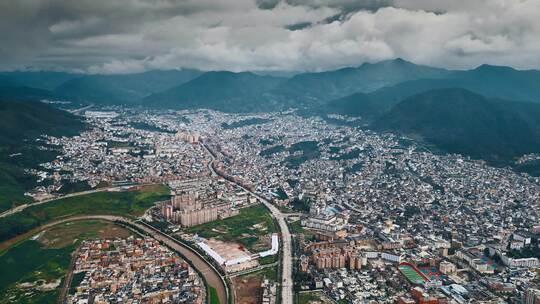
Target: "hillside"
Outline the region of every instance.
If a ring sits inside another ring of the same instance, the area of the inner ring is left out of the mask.
[[[297,75],[279,85],[272,93],[278,96],[283,96],[287,98],[296,98],[304,102],[316,102],[318,103],[343,97],[358,92],[370,92],[386,86],[391,86],[401,82],[412,80],[428,78],[437,78],[446,77],[450,72],[446,70],[417,65],[400,59],[395,59],[372,64],[366,63],[358,67],[345,68],[333,71],[314,73],[305,73]]]
[[[419,137],[445,151],[464,154],[494,162],[506,163],[513,158],[527,153],[540,152],[540,104],[490,99],[463,89],[440,89],[426,92],[412,96],[399,103],[374,123],[373,128],[382,131],[393,131],[416,137]]]
[[[186,82],[200,75],[202,72],[195,70],[187,70],[153,71],[143,73],[120,75],[87,75],[69,80],[56,87],[53,93],[78,101],[89,102],[101,104],[137,104],[139,100],[153,93],[163,91]]]
[[[429,90],[460,87],[488,97],[522,101],[540,102],[540,71],[521,71],[506,67],[500,67],[484,65],[472,70],[453,72],[445,78],[435,79],[422,79],[411,81],[402,82],[394,86],[386,87],[373,92],[373,98],[391,103],[395,103],[413,95]]]
[[[76,74],[60,72],[38,71],[15,71],[13,72],[0,72],[0,86],[27,87],[45,90],[52,90],[69,80],[83,76],[80,74]]]
[[[40,89],[28,87],[6,86],[0,86],[0,100],[21,101],[38,101],[47,99],[50,100],[61,99],[49,90]]]
[[[186,83],[161,93],[153,94],[143,99],[143,104],[152,107],[182,109],[201,108],[205,108],[230,112],[242,112],[272,110],[280,107],[271,101],[273,100],[264,94],[284,80],[278,77],[266,76],[257,75],[249,72],[236,73],[230,72],[208,72]]]
[[[369,120],[376,118],[392,108],[392,106],[414,95],[433,90],[455,88],[462,88],[481,95],[493,98],[521,101],[540,102],[540,71],[521,71],[505,67],[497,67],[485,65],[472,70],[452,72],[443,78],[433,79],[422,79],[407,81],[391,86],[384,87],[369,93],[357,93],[331,101],[319,108],[318,113],[333,113],[351,116],[361,116]]]
[[[372,94],[356,93],[351,95],[332,101],[320,108],[321,113],[346,115],[344,116],[360,117],[367,121],[371,121],[379,117],[387,110],[385,104],[379,100],[375,99]]]
[[[0,101],[0,144],[0,211],[7,209],[13,204],[25,200],[23,193],[35,184],[35,179],[24,172],[25,168],[34,168],[41,163],[55,158],[57,152],[50,150],[45,151],[39,149],[35,139],[43,134],[58,136],[69,136],[77,134],[84,128],[84,123],[77,117],[69,113],[38,102],[14,102]]]
[[[82,129],[83,125],[80,118],[69,113],[38,102],[20,102],[0,101],[0,128],[2,131],[0,134],[0,144],[20,145],[24,144],[26,140],[32,139],[42,134],[57,136],[66,135],[75,135]]]

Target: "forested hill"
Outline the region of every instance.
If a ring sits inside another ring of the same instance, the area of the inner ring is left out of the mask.
[[[85,125],[81,118],[64,111],[39,102],[23,101],[0,101],[0,150],[0,211],[7,209],[13,205],[29,200],[22,194],[35,185],[35,178],[26,174],[24,170],[30,168],[35,168],[41,163],[54,159],[57,153],[51,146],[47,150],[39,149],[43,144],[35,141],[42,135],[65,136],[76,135],[84,129]]]
[[[428,91],[408,98],[394,106],[391,110],[373,123],[373,128],[382,131],[392,131],[421,138],[448,152],[458,153],[495,162],[506,162],[521,155],[529,153],[540,152],[540,104],[536,103],[511,101],[496,99],[491,99],[464,89],[455,88]]]

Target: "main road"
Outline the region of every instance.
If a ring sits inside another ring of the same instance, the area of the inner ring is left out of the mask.
[[[143,186],[155,185],[155,183],[136,183],[123,186],[114,186],[99,188],[91,190],[87,190],[79,192],[71,193],[45,200],[32,202],[33,203],[23,204],[7,210],[1,213],[0,214],[0,218],[4,217],[20,212],[29,207],[35,206],[55,201],[78,196],[86,195],[94,193],[110,191],[112,192],[122,190],[122,188],[128,186],[128,187]]]
[[[197,253],[183,244],[179,242],[170,236],[148,225],[132,221],[131,219],[119,216],[105,215],[88,215],[84,216],[76,216],[62,219],[41,226],[37,229],[33,230],[32,233],[36,233],[56,225],[73,221],[90,220],[100,220],[123,223],[130,227],[134,227],[141,231],[143,231],[156,240],[160,241],[170,248],[180,253],[186,260],[190,261],[192,265],[204,278],[208,286],[215,288],[217,292],[219,301],[220,304],[227,304],[229,293],[224,279],[214,267],[207,262]]]
[[[271,203],[263,197],[246,188],[240,184],[226,179],[231,183],[235,184],[261,201],[270,211],[272,215],[277,221],[281,232],[282,246],[282,253],[283,257],[282,264],[282,276],[281,280],[282,292],[281,291],[282,299],[281,304],[293,304],[293,291],[292,270],[293,266],[292,257],[291,235],[283,213]],[[204,143],[203,146],[212,159],[208,164],[208,168],[212,175],[217,175],[225,177],[214,170],[213,165],[215,158],[207,146]]]
[[[122,187],[103,187],[105,188],[100,188],[92,190],[82,191],[80,192],[72,193],[57,197],[31,203],[20,205],[13,208],[0,213],[0,218],[4,217],[20,212],[29,207],[44,204],[53,201],[73,197],[85,195],[99,192],[112,191],[120,190]],[[141,183],[136,185],[142,185]]]

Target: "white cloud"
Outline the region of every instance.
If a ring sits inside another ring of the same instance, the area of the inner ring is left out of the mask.
[[[44,5],[29,4],[3,19],[10,7],[0,5],[0,38],[10,44],[2,47],[2,54],[8,55],[0,61],[1,66],[17,64],[47,67],[59,65],[65,68],[84,69],[93,73],[119,73],[136,72],[148,69],[196,68],[208,70],[325,70],[399,57],[418,63],[453,68],[469,68],[485,63],[513,66],[519,68],[540,68],[540,9],[540,0],[421,0],[309,1],[297,0],[275,1],[235,0],[190,0],[184,1],[160,0],[82,1],[76,6],[67,1],[55,0],[48,9]],[[20,40],[21,33],[4,31],[11,23],[24,24],[19,31],[33,35]],[[340,14],[348,17],[330,23],[325,20]],[[21,23],[29,14],[35,17],[30,24]],[[296,24],[305,24],[294,31],[286,28]],[[41,12],[49,12],[44,17]]]

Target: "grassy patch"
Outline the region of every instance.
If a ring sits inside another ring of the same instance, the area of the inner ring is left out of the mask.
[[[232,129],[239,128],[247,126],[264,124],[265,123],[272,121],[273,120],[261,118],[249,118],[251,119],[247,119],[234,122],[230,123],[231,124],[226,123],[222,123],[221,125],[223,129]]]
[[[204,238],[214,238],[225,241],[232,242],[237,242],[241,244],[250,251],[256,247],[260,247],[260,237],[277,232],[277,229],[267,209],[262,205],[258,205],[252,207],[241,209],[239,215],[222,220],[218,220],[189,228],[185,230],[190,233],[195,233]]]
[[[301,225],[301,220],[297,220],[289,224],[289,228],[291,233],[297,234],[302,233],[304,232],[304,228]]]
[[[38,280],[49,280],[57,278],[60,275],[64,274],[63,270],[69,265],[71,251],[76,247],[72,245],[59,249],[48,248],[34,240],[28,240],[4,253],[0,258],[0,267],[3,273],[0,277],[0,287],[1,289],[15,282],[32,282]]]
[[[209,287],[210,299],[210,303],[213,304],[220,304],[219,297],[217,291],[214,287]]]
[[[73,294],[75,293],[78,286],[80,285],[84,278],[86,274],[86,272],[79,272],[74,274],[69,288],[69,294]]]
[[[111,223],[103,221],[75,221],[54,226],[42,233],[38,239],[39,242],[45,245],[49,248],[62,248],[71,244],[80,239],[91,239],[100,238],[98,239],[126,238],[132,235],[131,231]]]
[[[34,185],[35,178],[25,174],[23,170],[14,166],[0,163],[0,212],[4,211],[21,204],[28,203],[33,200],[29,197],[23,195],[26,189]],[[0,153],[4,153],[1,150],[0,148]]]
[[[277,266],[273,266],[275,267],[271,267],[265,268],[259,271],[247,274],[240,276],[240,278],[258,277],[262,280],[264,278],[274,281],[278,281],[278,271]]]
[[[259,263],[262,265],[270,264],[274,263],[278,261],[279,255],[275,255],[263,257],[259,259]]]
[[[62,187],[58,192],[62,194],[74,193],[79,192],[87,191],[92,189],[89,184],[86,181],[68,182],[67,181],[63,183]]]
[[[318,141],[301,141],[303,142],[298,142],[292,145],[288,150],[291,154],[284,160],[288,168],[297,168],[306,161],[320,157],[320,152],[318,146]],[[300,154],[296,154],[296,152],[301,152]]]
[[[320,292],[306,292],[304,293],[299,293],[297,297],[297,303],[300,304],[307,304],[321,300],[321,296]]]
[[[65,217],[83,215],[106,215],[139,216],[157,201],[165,199],[169,196],[169,191],[167,187],[163,186],[149,186],[139,190],[123,192],[102,192],[90,194],[82,196],[61,199],[37,206],[30,207],[19,213],[0,219],[0,241],[4,241],[29,231],[34,228],[57,219]]]
[[[309,212],[311,205],[310,201],[305,200],[293,199],[290,204],[291,208],[295,211],[302,212]]]

